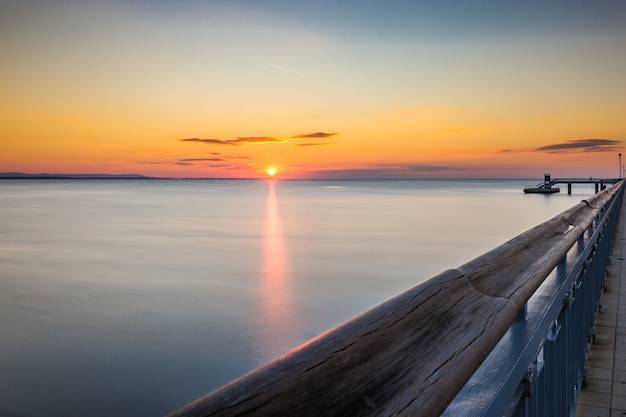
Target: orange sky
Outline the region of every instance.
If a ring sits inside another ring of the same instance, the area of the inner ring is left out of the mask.
[[[470,10],[462,3],[423,7],[420,2],[396,3],[396,8],[382,8],[378,2],[327,2],[324,8],[311,9],[303,3],[272,0],[256,6],[244,1],[149,2],[144,0],[124,1],[27,0],[0,5],[0,89],[0,172],[55,173],[134,173],[162,177],[263,177],[268,167],[275,167],[280,178],[541,178],[545,171],[557,176],[617,176],[626,130],[626,25],[626,7],[623,2],[599,1],[591,7],[563,2],[500,6],[486,0],[475,2]]]

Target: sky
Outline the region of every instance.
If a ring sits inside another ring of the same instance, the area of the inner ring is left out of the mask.
[[[534,0],[527,1],[317,0],[223,0],[0,0],[0,172],[140,174],[159,177],[260,178],[272,167],[278,178],[541,178],[545,172],[557,177],[616,177],[621,175],[626,125],[626,1]]]

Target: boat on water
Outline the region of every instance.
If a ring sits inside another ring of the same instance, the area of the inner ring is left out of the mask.
[[[561,192],[559,187],[545,187],[542,183],[540,186],[532,187],[534,186],[529,186],[523,189],[524,193],[550,194]]]

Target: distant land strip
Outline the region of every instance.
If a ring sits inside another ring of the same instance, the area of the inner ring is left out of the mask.
[[[55,174],[41,173],[33,174],[14,172],[8,172],[6,173],[0,173],[0,179],[150,179],[155,178],[138,174]]]

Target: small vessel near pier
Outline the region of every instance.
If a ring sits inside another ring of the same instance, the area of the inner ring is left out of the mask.
[[[560,191],[560,187],[544,187],[541,185],[535,187],[529,186],[523,189],[524,193],[528,193],[547,194],[559,193]]]
[[[551,179],[550,174],[544,174],[544,182],[540,183],[535,186],[530,185],[523,189],[524,193],[552,194],[560,192],[560,188],[558,186],[556,187],[552,186],[555,184]]]

